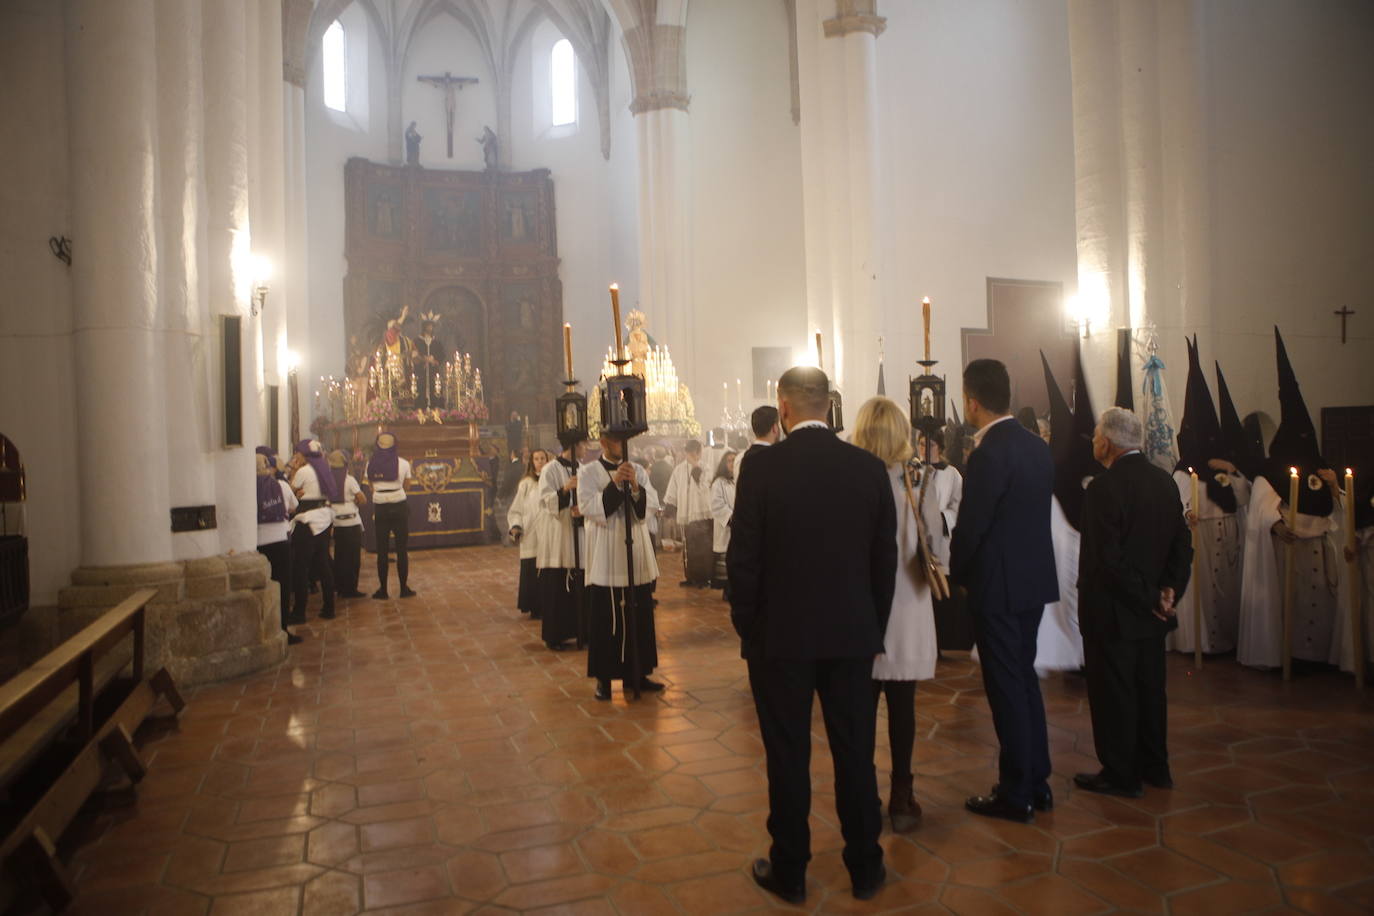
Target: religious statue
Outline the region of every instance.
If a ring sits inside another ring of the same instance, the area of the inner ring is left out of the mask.
[[[440,406],[442,399],[442,389],[436,391],[436,381],[441,382],[443,374],[444,350],[442,342],[434,335],[435,327],[441,316],[436,312],[422,312],[420,316],[421,326],[421,334],[412,341],[415,369],[420,389],[416,395],[417,407],[430,408]]]
[[[485,169],[489,171],[498,171],[498,139],[496,134],[489,126],[485,126],[483,134],[475,141],[482,145]]]
[[[645,377],[646,371],[646,363],[651,345],[651,341],[645,327],[645,316],[643,312],[636,308],[629,313],[626,321],[628,333],[628,347],[632,363],[631,370],[632,374]]]
[[[404,134],[406,147],[406,165],[419,166],[419,152],[422,135],[416,130],[416,121],[411,121]]]
[[[409,361],[412,348],[411,340],[403,334],[402,326],[408,314],[408,305],[403,307],[398,317],[388,320],[382,343],[390,358],[403,360],[402,365]]]

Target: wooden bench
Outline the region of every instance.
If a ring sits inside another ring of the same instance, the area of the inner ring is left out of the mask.
[[[0,787],[9,797],[8,814],[4,816],[0,857],[6,868],[0,887],[0,903],[5,903],[23,881],[33,883],[53,910],[62,910],[75,894],[54,845],[90,795],[103,784],[107,760],[116,763],[134,785],[147,771],[130,737],[162,696],[177,713],[185,706],[165,668],[148,678],[144,678],[145,607],[157,592],[148,588],[132,595],[0,688]],[[111,652],[132,636],[132,657]]]

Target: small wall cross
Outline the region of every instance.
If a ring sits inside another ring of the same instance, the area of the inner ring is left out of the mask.
[[[1341,318],[1341,343],[1344,344],[1347,342],[1347,321],[1348,317],[1357,313],[1345,305],[1342,309],[1332,312]]]

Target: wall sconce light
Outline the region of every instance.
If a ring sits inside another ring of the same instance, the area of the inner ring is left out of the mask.
[[[251,315],[255,318],[264,310],[269,287],[268,282],[271,277],[271,261],[264,256],[255,254],[252,259],[252,268],[253,286],[251,294]]]

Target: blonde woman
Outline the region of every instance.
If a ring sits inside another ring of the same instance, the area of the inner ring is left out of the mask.
[[[887,697],[889,738],[891,751],[891,791],[889,810],[895,832],[910,832],[919,824],[922,809],[914,797],[912,761],[915,736],[915,683],[934,676],[937,648],[932,596],[918,554],[918,523],[908,499],[905,477],[911,455],[909,421],[895,401],[876,396],[859,408],[852,443],[874,454],[887,465],[897,512],[896,533],[898,556],[894,595],[884,640],[884,652],[875,659],[873,672],[875,705],[883,694]],[[919,471],[912,469],[912,493],[919,499],[920,490]]]
[[[549,459],[549,453],[541,448],[531,452],[508,514],[509,533],[513,541],[519,546],[520,570],[517,607],[522,612],[531,614],[531,619],[540,619],[540,610],[538,596],[536,563],[537,543],[535,521],[540,510],[539,495],[539,483],[540,473]]]

